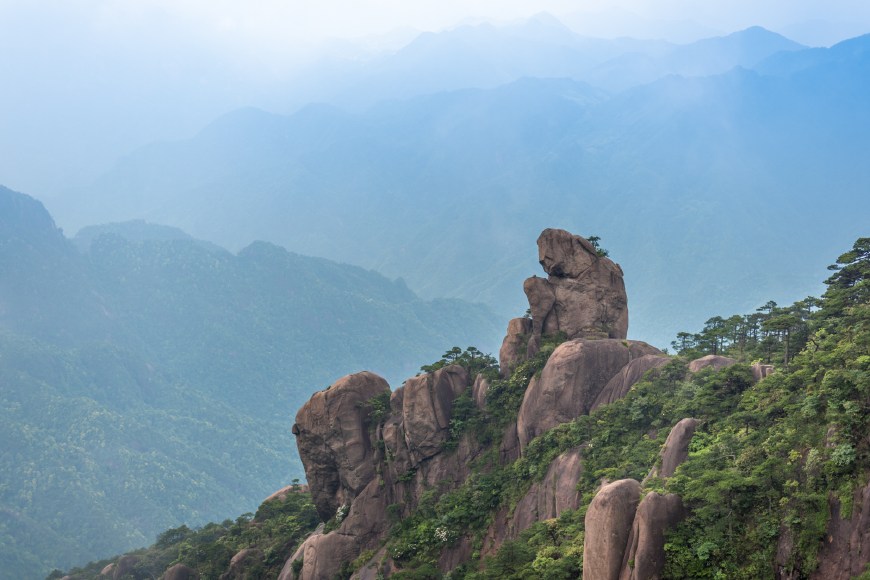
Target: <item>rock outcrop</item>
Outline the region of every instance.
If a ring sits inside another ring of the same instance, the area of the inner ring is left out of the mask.
[[[816,571],[810,575],[811,580],[847,580],[864,572],[866,564],[870,559],[870,483],[854,490],[851,517],[844,516],[841,512],[841,505],[834,497],[829,500],[831,515],[824,540],[818,556],[819,565]]]
[[[585,518],[585,536],[583,558],[583,580],[619,580],[627,545],[640,499],[641,485],[634,479],[625,479],[606,484],[597,493],[588,508]]]
[[[638,504],[641,484],[629,479],[603,485],[587,509],[583,580],[655,580],[661,578],[665,560],[664,542],[666,530],[675,525],[685,516],[685,509],[679,496],[672,494],[663,495],[651,491]],[[688,446],[697,424],[695,419],[688,418],[680,421],[671,429],[660,454],[661,468],[652,470],[649,476],[670,477],[688,454]]]
[[[477,407],[482,410],[486,408],[486,395],[489,388],[489,381],[482,375],[478,375],[475,380],[472,386],[472,397]]]
[[[650,491],[638,505],[623,558],[619,580],[657,580],[661,578],[665,562],[665,534],[668,529],[678,523],[686,515],[681,499],[675,494],[662,495]]]
[[[696,373],[707,368],[711,368],[714,370],[719,370],[734,365],[738,361],[732,358],[719,355],[707,355],[705,356],[691,361],[688,366],[689,372]]]
[[[517,364],[526,358],[527,347],[528,341],[532,331],[532,320],[527,318],[516,318],[509,321],[506,335],[501,346],[499,353],[500,374],[504,377],[509,375],[513,370]]]
[[[531,382],[525,394],[517,422],[517,431],[521,448],[525,447],[531,439],[558,425],[572,420],[580,415],[589,413],[602,390],[629,363],[646,355],[661,355],[660,351],[644,342],[608,339],[593,340],[575,339],[562,344],[552,353],[538,380]]]
[[[294,580],[293,561],[303,562],[297,578],[304,580],[332,579],[344,562],[355,560],[363,551],[376,548],[389,529],[388,506],[401,507],[399,516],[410,514],[425,491],[435,489],[447,490],[457,487],[469,474],[469,465],[482,449],[471,437],[461,437],[450,454],[444,452],[450,433],[449,428],[455,399],[473,384],[471,378],[462,366],[450,365],[433,372],[411,378],[389,395],[389,416],[377,425],[370,420],[370,400],[390,392],[386,381],[371,373],[359,373],[342,378],[327,390],[318,393],[298,412],[294,430],[311,491],[323,521],[333,518],[339,526],[330,533],[313,533],[285,565],[281,577]],[[485,393],[485,386],[478,380],[477,391]]]
[[[197,580],[199,577],[198,573],[193,569],[183,564],[179,563],[174,565],[165,571],[162,577],[162,580]]]
[[[647,478],[657,477],[668,478],[674,474],[677,467],[685,461],[688,456],[690,443],[699,422],[693,418],[685,418],[678,422],[670,431],[660,454],[660,465],[653,468]]]
[[[633,385],[640,381],[646,373],[654,368],[658,368],[664,365],[670,360],[667,356],[655,354],[649,354],[632,360],[606,384],[594,401],[590,408],[590,412],[603,405],[611,403],[624,398],[628,393]]]
[[[428,373],[405,380],[402,408],[402,417],[405,434],[405,441],[415,464],[434,455],[440,451],[449,434],[449,425],[452,413],[453,400],[467,388],[469,381],[469,374],[462,366],[452,365],[432,373]]]
[[[318,513],[333,529],[325,534],[323,529],[309,536],[281,571],[280,580],[329,580],[338,573],[342,564],[369,552],[374,555],[353,577],[365,579],[391,574],[397,568],[382,544],[394,518],[410,516],[426,493],[444,493],[460,486],[470,474],[470,466],[485,449],[470,433],[459,437],[450,431],[454,402],[467,389],[479,409],[486,411],[489,383],[484,377],[471,377],[464,368],[454,365],[408,379],[404,385],[389,394],[389,411],[371,419],[371,399],[390,393],[386,381],[369,372],[343,377],[327,390],[317,393],[297,414],[294,432]],[[507,377],[521,361],[536,354],[545,337],[563,333],[569,339],[553,351],[540,374],[528,382],[516,421],[506,425],[498,455],[502,463],[516,460],[534,437],[590,411],[624,397],[645,372],[665,364],[667,357],[647,343],[626,340],[628,311],[621,269],[582,238],[561,230],[544,230],[538,241],[540,261],[549,278],[528,278],[523,287],[529,299],[531,318],[512,319],[500,352],[500,373]],[[586,578],[618,578],[625,565],[625,554],[630,551],[634,570],[659,570],[662,532],[653,528],[676,520],[680,506],[672,496],[647,496],[639,513],[640,483],[631,479],[604,485],[587,512]],[[482,554],[490,554],[536,522],[557,517],[566,510],[580,508],[577,485],[582,472],[582,449],[575,449],[553,459],[543,480],[534,483],[512,509],[503,506],[485,536]],[[437,566],[445,572],[468,560],[474,551],[471,537],[461,537],[440,552]],[[673,460],[663,458],[663,466],[680,461],[679,452]],[[377,408],[385,412],[386,399],[379,399]],[[683,443],[673,443],[675,453]]]
[[[545,229],[538,239],[539,262],[549,277],[545,278],[534,276],[525,281],[523,287],[528,300],[531,319],[520,318],[511,320],[500,353],[500,372],[503,377],[508,376],[516,364],[537,354],[544,337],[563,333],[568,338],[602,338],[623,339],[627,337],[628,319],[627,299],[621,268],[607,257],[599,256],[595,247],[585,239],[560,229]]]
[[[220,576],[220,580],[244,580],[249,577],[247,569],[263,562],[264,555],[261,550],[254,548],[248,548],[242,550],[235,554],[231,560],[227,571]]]
[[[486,533],[482,552],[484,556],[494,554],[505,541],[516,539],[520,533],[537,522],[559,517],[564,511],[578,509],[580,505],[580,498],[577,487],[582,471],[582,456],[580,448],[559,455],[552,461],[543,480],[532,485],[510,514],[505,507],[498,513]]]
[[[370,399],[382,393],[390,393],[390,387],[384,379],[370,372],[361,372],[344,377],[327,389],[314,394],[310,400],[299,410],[293,430],[306,473],[314,503],[321,518],[325,521],[334,516],[339,507],[346,505],[371,481],[375,474],[372,460],[372,448],[368,431],[368,409],[365,404]]]
[[[600,256],[594,246],[584,238],[559,229],[545,229],[538,239],[539,261],[548,276],[546,280],[534,278],[526,281],[524,288],[528,297],[534,323],[534,331],[549,334],[562,331],[570,338],[585,337],[626,338],[628,323],[627,301],[621,268],[608,258]]]

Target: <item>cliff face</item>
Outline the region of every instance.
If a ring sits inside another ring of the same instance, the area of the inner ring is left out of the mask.
[[[747,437],[763,422],[739,405],[775,405],[795,387],[771,382],[753,385],[773,372],[771,364],[737,365],[736,359],[714,354],[670,365],[670,358],[646,343],[626,339],[628,314],[621,269],[585,240],[560,230],[546,230],[538,239],[540,262],[549,276],[525,281],[531,316],[511,320],[501,349],[498,373],[473,375],[466,366],[451,364],[409,379],[395,391],[371,372],[349,375],[315,396],[298,412],[294,431],[317,508],[327,526],[309,537],[286,563],[280,579],[326,580],[338,576],[372,580],[401,571],[409,562],[426,567],[426,578],[467,564],[473,578],[496,578],[515,547],[536,534],[551,534],[553,542],[574,521],[570,542],[547,553],[573,557],[558,574],[582,574],[583,580],[643,580],[675,575],[666,558],[666,534],[675,529],[668,542],[698,570],[675,572],[680,577],[703,575],[709,552],[720,548],[715,543],[691,544],[697,535],[706,535],[693,510],[708,487],[716,494],[720,479],[690,470],[701,461],[720,461],[729,486],[721,501],[736,501],[705,525],[716,526],[742,508],[741,497],[759,485],[741,471],[764,452],[772,434],[738,456],[732,452],[738,437]],[[810,570],[802,571],[796,532],[806,546],[807,532],[789,527],[797,516],[782,517],[776,554],[753,571],[781,577],[849,578],[860,573],[870,558],[867,529],[870,486],[858,485],[850,495],[830,495],[825,539]],[[773,458],[798,470],[789,485],[819,477],[819,452],[810,460],[786,446],[787,459]],[[461,509],[475,512],[476,521],[436,507],[441,498],[455,498],[466,492]],[[463,425],[475,416],[496,422],[498,434],[464,429]],[[830,475],[849,466],[850,445],[839,443],[837,464],[826,467]],[[731,413],[741,418],[716,434],[709,425]],[[485,480],[490,472],[531,480],[526,483]],[[702,450],[682,469],[697,431],[704,431],[693,450]],[[398,544],[396,538],[404,530],[424,534]],[[774,424],[790,411],[780,406],[769,414]],[[500,485],[512,491],[487,495],[487,488]],[[840,437],[838,423],[831,423],[830,438]],[[596,453],[600,445],[607,449],[606,464]],[[504,393],[517,388],[515,406]],[[815,408],[804,402],[801,412],[806,417]],[[782,495],[780,507],[798,500]],[[769,541],[750,556],[772,548]],[[651,370],[653,379],[637,384]]]
[[[365,552],[375,554],[370,566],[362,566],[357,577],[390,572],[395,566],[381,548],[393,521],[411,515],[427,491],[442,493],[457,488],[470,475],[470,466],[487,448],[467,433],[448,446],[455,400],[468,390],[475,405],[485,411],[488,382],[482,376],[472,377],[464,367],[453,365],[409,379],[392,393],[384,380],[371,373],[359,373],[342,378],[324,391],[317,393],[299,412],[293,429],[314,500],[323,521],[330,521],[330,531],[313,534],[286,564],[283,578],[328,579]],[[646,343],[625,340],[627,329],[627,301],[620,267],[607,258],[600,257],[588,241],[560,230],[546,230],[538,241],[541,262],[550,279],[531,278],[525,282],[532,318],[512,320],[501,352],[503,373],[537,353],[543,339],[557,335],[569,338],[551,354],[540,375],[528,383],[516,420],[508,426],[501,447],[515,451],[502,454],[503,461],[512,461],[537,435],[622,396],[648,369],[663,363],[667,357]],[[492,553],[534,523],[580,507],[576,485],[582,469],[582,452],[578,449],[555,457],[542,481],[532,485],[513,510],[501,508],[487,532],[482,555]],[[445,572],[472,556],[467,537],[444,549],[438,564]],[[624,530],[627,539],[633,519],[633,510]]]

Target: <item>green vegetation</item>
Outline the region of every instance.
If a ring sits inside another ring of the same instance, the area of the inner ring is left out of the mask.
[[[585,512],[602,480],[644,479],[655,464],[671,426],[688,416],[699,420],[687,459],[669,479],[649,478],[643,489],[679,494],[688,510],[688,517],[667,533],[665,578],[771,578],[775,566],[804,578],[817,568],[830,513],[829,502],[834,500],[842,517],[851,517],[854,489],[866,484],[870,469],[870,307],[870,240],[862,239],[838,260],[824,296],[806,310],[807,300],[783,309],[769,303],[761,312],[767,317],[742,342],[708,324],[695,342],[667,364],[650,371],[623,399],[550,430],[528,444],[521,459],[502,465],[498,450],[503,429],[515,418],[528,381],[540,371],[560,339],[545,342],[538,356],[519,365],[509,380],[495,378],[491,360],[481,368],[491,380],[485,412],[459,397],[451,441],[471,435],[489,446],[472,466],[472,474],[458,489],[436,486],[424,493],[414,514],[399,520],[400,505],[388,508],[395,522],[386,543],[387,552],[400,568],[396,578],[441,578],[437,563],[442,551],[462,540],[471,542],[472,560],[450,572],[446,577],[479,580],[541,578],[573,579],[582,573]],[[583,469],[578,485],[581,508],[535,524],[481,562],[485,533],[499,512],[510,512],[535,481],[540,481],[559,453],[582,449]],[[688,359],[714,350],[739,357],[743,361],[720,370],[687,371]],[[749,363],[767,352],[780,368],[773,375],[755,383]],[[434,367],[479,361],[478,350],[451,349]],[[782,316],[795,316],[787,331],[764,323]],[[368,553],[342,568],[346,576],[372,556]],[[372,401],[373,413],[389,414],[387,399]],[[791,550],[777,550],[782,537],[787,537]],[[185,534],[170,529],[171,539]]]
[[[235,255],[172,231],[139,223],[91,230],[78,249],[60,233],[39,201],[0,187],[0,463],[0,571],[12,578],[31,578],[93,558],[146,545],[162,530],[183,524],[194,526],[253,509],[262,499],[303,473],[290,431],[293,413],[317,390],[350,372],[373,367],[394,381],[414,373],[409,361],[429,359],[457,340],[476,342],[497,337],[500,330],[486,310],[456,301],[421,302],[404,284],[362,269],[297,255],[267,243],[255,243]]]
[[[210,523],[197,529],[191,529],[184,525],[166,530],[157,536],[156,542],[149,548],[127,554],[137,558],[129,573],[122,577],[128,580],[158,579],[167,568],[180,563],[198,571],[202,579],[216,579],[228,569],[233,556],[245,549],[260,550],[254,564],[245,567],[247,578],[275,578],[298,544],[319,522],[309,494],[301,492],[298,486],[281,498],[263,503],[255,515],[245,514],[234,520],[226,520],[221,523]],[[67,573],[75,580],[88,580],[102,578],[100,571],[116,559],[90,563]],[[61,578],[63,573],[55,570],[48,578]]]
[[[835,497],[845,518],[851,513],[853,492],[870,473],[870,336],[870,239],[860,239],[852,250],[840,257],[822,300],[807,299],[784,309],[770,303],[751,316],[712,319],[698,334],[681,333],[680,356],[652,371],[621,400],[551,430],[534,440],[519,461],[500,466],[492,451],[479,461],[466,483],[454,491],[429,490],[416,513],[395,525],[387,546],[406,578],[438,578],[436,563],[441,550],[468,533],[475,554],[480,554],[482,535],[498,509],[512,508],[533,482],[543,478],[551,461],[562,452],[582,447],[584,468],[578,487],[583,499],[579,510],[566,512],[559,519],[537,523],[501,548],[479,571],[475,561],[451,572],[448,577],[473,579],[576,578],[581,571],[585,511],[602,479],[644,478],[654,465],[671,426],[687,416],[700,420],[687,460],[672,478],[647,480],[645,489],[680,494],[691,514],[668,534],[666,578],[772,578],[778,542],[783,533],[793,539],[794,550],[776,565],[805,575],[815,569],[829,515],[828,497]],[[470,432],[486,438],[490,425],[504,424],[515,416],[525,385],[547,358],[522,364],[509,381],[494,381],[490,391],[502,404],[489,403],[495,412],[474,418]],[[743,362],[719,371],[686,372],[686,360],[712,353],[733,355],[747,362],[760,359],[778,363],[779,372],[754,385],[749,365]]]

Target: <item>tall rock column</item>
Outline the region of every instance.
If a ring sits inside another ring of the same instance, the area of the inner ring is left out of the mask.
[[[607,338],[626,339],[628,324],[627,299],[621,267],[608,258],[599,255],[595,247],[586,239],[560,229],[545,229],[537,239],[539,260],[548,278],[534,276],[526,280],[523,287],[529,302],[531,321],[517,318],[511,322],[500,353],[502,375],[506,376],[517,363],[538,353],[543,337],[563,333],[570,339],[582,338],[593,339]]]

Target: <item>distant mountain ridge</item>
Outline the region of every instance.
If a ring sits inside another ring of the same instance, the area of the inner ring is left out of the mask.
[[[149,543],[160,530],[183,523],[198,524],[255,508],[263,498],[302,474],[290,437],[287,411],[342,374],[356,370],[367,357],[397,381],[415,373],[422,360],[432,359],[456,344],[495,344],[501,330],[485,307],[454,300],[423,302],[403,283],[360,268],[294,254],[272,244],[255,242],[236,254],[195,240],[180,230],[139,222],[89,228],[78,238],[84,254],[61,233],[40,201],[0,186],[0,444],[0,571],[14,578],[42,577],[55,567],[69,566],[94,553],[106,555]]]
[[[804,54],[808,65],[783,64],[774,56],[761,60],[758,71],[737,67],[723,74],[699,77],[670,76],[615,94],[575,80],[525,78],[490,90],[468,89],[384,102],[358,114],[323,105],[312,106],[288,117],[248,110],[226,116],[189,141],[153,146],[130,156],[86,192],[90,203],[79,203],[80,216],[100,216],[98,222],[138,217],[179,226],[197,236],[237,248],[254,239],[268,239],[303,251],[403,276],[414,290],[427,297],[452,296],[483,302],[508,315],[522,308],[523,297],[508,280],[535,267],[536,257],[522,249],[521,241],[549,224],[613,239],[634,274],[628,296],[633,305],[632,335],[663,346],[674,334],[672,311],[686,311],[700,323],[712,295],[725,310],[745,310],[774,296],[789,301],[817,291],[817,281],[803,271],[807,262],[822,268],[827,255],[857,235],[868,211],[870,110],[863,39],[854,39],[825,50],[821,62],[817,48],[790,52],[797,63]],[[727,38],[736,46],[759,37],[779,46],[789,41],[756,28]],[[795,236],[795,231],[816,231],[815,237]]]

